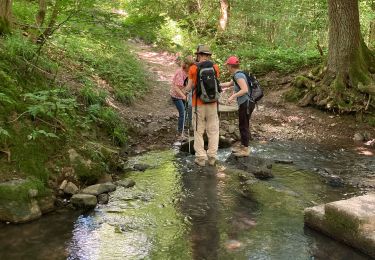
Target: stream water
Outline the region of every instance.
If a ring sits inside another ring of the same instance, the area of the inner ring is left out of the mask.
[[[119,188],[113,193],[107,205],[99,205],[94,211],[83,214],[69,211],[64,213],[58,212],[48,215],[37,221],[22,225],[0,225],[0,259],[127,259],[370,259],[353,249],[309,229],[303,226],[303,209],[313,205],[350,197],[363,193],[358,190],[345,187],[331,187],[312,169],[317,168],[325,168],[344,174],[350,172],[357,176],[375,174],[375,164],[373,158],[357,155],[349,151],[333,150],[324,150],[319,147],[293,143],[255,144],[252,151],[256,156],[273,159],[294,160],[294,165],[274,165],[273,170],[275,177],[268,181],[261,181],[253,186],[254,199],[246,199],[241,195],[238,178],[227,169],[223,163],[217,167],[196,168],[192,161],[193,157],[179,155],[174,151],[152,152],[129,160],[129,164],[142,163],[148,164],[152,167],[144,172],[132,172],[125,176],[136,181],[136,186],[129,189]],[[229,150],[220,150],[220,160],[224,161],[229,156]]]

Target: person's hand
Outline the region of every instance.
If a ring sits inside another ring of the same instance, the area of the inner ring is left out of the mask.
[[[185,95],[183,95],[183,100],[187,101],[187,96]]]
[[[233,95],[228,98],[227,103],[229,103],[229,104],[234,102],[234,96]]]

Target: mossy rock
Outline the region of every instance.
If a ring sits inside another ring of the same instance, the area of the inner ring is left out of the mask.
[[[28,222],[34,220],[38,218],[43,214],[39,206],[37,199],[43,194],[43,189],[39,189],[41,184],[34,180],[26,180],[15,180],[3,183],[0,184],[0,221],[15,223],[21,223]],[[41,194],[39,190],[42,190]]]

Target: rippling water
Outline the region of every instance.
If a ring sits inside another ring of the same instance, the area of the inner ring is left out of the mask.
[[[32,223],[18,226],[6,225],[0,226],[0,259],[176,259],[368,259],[352,249],[304,227],[303,222],[303,208],[310,206],[357,195],[360,191],[347,188],[334,188],[327,185],[312,169],[317,168],[328,168],[335,172],[354,172],[359,176],[374,173],[373,158],[359,156],[347,151],[327,151],[320,148],[289,143],[275,144],[258,144],[253,147],[253,154],[265,158],[294,160],[294,165],[274,165],[273,171],[275,178],[269,181],[261,181],[253,186],[253,195],[251,199],[244,198],[240,193],[239,182],[235,174],[223,164],[216,167],[196,168],[192,162],[192,157],[176,155],[175,151],[153,152],[130,160],[130,165],[136,163],[146,163],[153,166],[145,172],[131,172],[128,176],[136,181],[136,187],[129,189],[119,188],[112,194],[108,205],[100,205],[92,212],[86,214],[70,213],[54,213]],[[221,150],[219,159],[223,162],[229,154],[229,150]]]

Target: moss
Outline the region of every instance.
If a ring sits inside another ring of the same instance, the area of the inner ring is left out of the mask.
[[[304,96],[305,92],[305,91],[298,88],[292,88],[284,94],[284,99],[289,102],[296,102],[302,98]]]
[[[81,162],[77,162],[74,167],[75,171],[76,174],[80,182],[86,185],[91,185],[97,183],[97,182],[101,176],[105,173],[105,167],[102,165],[95,163],[90,164],[92,165],[87,165]]]
[[[35,178],[29,178],[29,179],[22,181],[17,181],[12,184],[8,183],[4,183],[0,184],[0,202],[15,201],[29,201],[30,199],[29,190],[33,190],[33,189],[38,191],[38,197],[42,197],[48,195],[50,192],[41,181]]]

